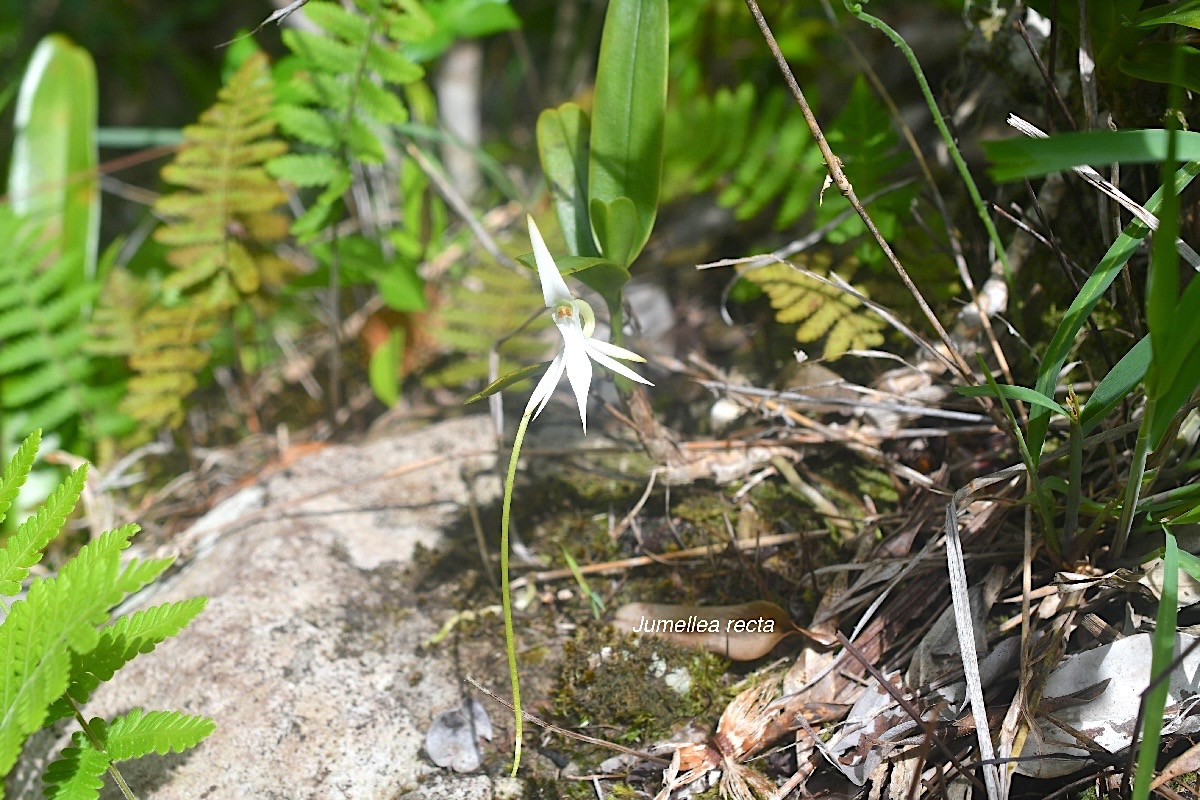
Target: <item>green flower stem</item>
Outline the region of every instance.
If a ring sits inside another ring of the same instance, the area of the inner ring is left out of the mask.
[[[910,65],[931,113],[932,118],[965,185],[977,212],[996,251],[997,258],[1001,262],[1007,282],[1011,285],[1013,277],[1004,246],[968,168],[957,147],[954,138],[947,127],[915,54],[900,35],[883,21],[863,11],[861,5],[844,0],[847,10],[861,21],[879,30],[899,48]]]
[[[511,776],[516,777],[521,758],[523,727],[523,716],[521,704],[512,608],[510,572],[510,522],[512,494],[520,451],[527,428],[534,411],[534,404],[528,403],[515,436],[506,477],[502,511],[502,525],[500,551],[501,585],[506,647],[510,675],[515,721],[515,736],[513,762]]]
[[[1113,556],[1118,559],[1123,557],[1133,524],[1136,507],[1139,501],[1150,447],[1150,429],[1155,417],[1156,399],[1152,396],[1147,398],[1136,442],[1118,526],[1114,536],[1113,547]]]

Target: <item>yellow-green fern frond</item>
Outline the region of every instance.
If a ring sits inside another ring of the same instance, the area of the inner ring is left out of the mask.
[[[121,410],[151,427],[164,424],[175,426],[181,423],[184,415],[183,401],[198,385],[197,376],[207,364],[210,356],[207,343],[222,327],[209,310],[190,302],[171,308],[152,306],[136,316],[129,365],[136,373],[127,384],[127,394],[121,405]]]
[[[798,343],[807,344],[825,337],[824,358],[833,359],[851,349],[867,349],[883,343],[884,322],[850,295],[808,276],[786,264],[777,264],[743,271],[742,277],[758,286],[767,294],[779,323],[797,323],[795,335]],[[827,272],[828,258],[822,264],[810,263],[807,267],[816,272]],[[861,287],[854,287],[861,292],[866,293]]]
[[[273,86],[265,54],[256,54],[247,59],[218,95],[218,102],[201,116],[197,124],[184,128],[184,143],[174,162],[163,169],[163,179],[181,189],[161,197],[154,209],[169,220],[154,237],[170,248],[168,260],[177,270],[164,280],[164,288],[194,295],[204,294],[204,304],[216,309],[234,305],[241,296],[257,293],[260,286],[277,287],[288,266],[269,249],[286,235],[289,220],[279,211],[287,197],[263,166],[265,162],[286,152],[286,143],[274,137],[275,122],[271,114]]]

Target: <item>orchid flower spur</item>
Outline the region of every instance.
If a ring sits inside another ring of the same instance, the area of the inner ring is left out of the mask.
[[[533,391],[526,410],[534,409],[534,419],[541,413],[565,371],[577,401],[583,429],[586,435],[586,405],[592,377],[591,360],[632,381],[648,385],[654,385],[615,359],[645,363],[645,359],[638,354],[613,344],[592,338],[595,326],[595,316],[589,304],[571,294],[544,242],[534,220],[528,217],[529,232],[546,307],[551,308],[554,321],[565,343]]]

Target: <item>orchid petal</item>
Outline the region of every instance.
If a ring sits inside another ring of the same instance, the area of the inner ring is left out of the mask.
[[[586,406],[592,378],[592,370],[586,338],[583,333],[578,321],[574,316],[556,318],[556,323],[564,338],[564,348],[562,353],[568,378],[576,398],[584,431],[586,435]]]
[[[534,420],[542,412],[560,381],[565,367],[563,351],[559,351],[542,377],[539,381],[530,397],[526,409],[526,413],[536,405],[536,409],[533,414]]]
[[[651,382],[642,377],[629,368],[606,355],[595,348],[596,341],[590,339],[586,344],[588,356],[601,365],[618,374],[645,385],[654,386]]]
[[[570,302],[573,298],[555,263],[546,246],[533,218],[529,215],[528,220],[529,232],[546,307],[552,307],[561,302]]]
[[[646,359],[640,355],[631,351],[611,343],[596,339],[589,339],[588,344],[590,350],[597,351],[613,358],[635,361],[641,363],[645,363]]]

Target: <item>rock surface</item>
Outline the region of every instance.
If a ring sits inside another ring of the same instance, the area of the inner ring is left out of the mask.
[[[419,649],[449,615],[418,608],[403,569],[417,544],[434,547],[446,526],[463,517],[468,491],[463,469],[485,470],[490,464],[491,426],[485,416],[443,422],[410,434],[356,446],[331,446],[245,489],[217,507],[180,540],[186,546],[182,566],[124,611],[199,595],[209,596],[208,608],[178,636],[130,663],[86,706],[87,715],[110,717],[136,706],[204,714],[216,719],[217,731],[190,753],[128,762],[121,769],[140,800],[355,798],[491,797],[503,795],[487,776],[451,776],[434,766],[421,752],[426,729],[437,714],[460,706],[466,693],[451,648]],[[499,482],[487,476],[473,483],[480,503],[495,501]],[[40,796],[40,785],[10,785],[9,797]],[[490,747],[507,747],[507,730]],[[436,779],[438,788],[421,788],[428,779]]]

